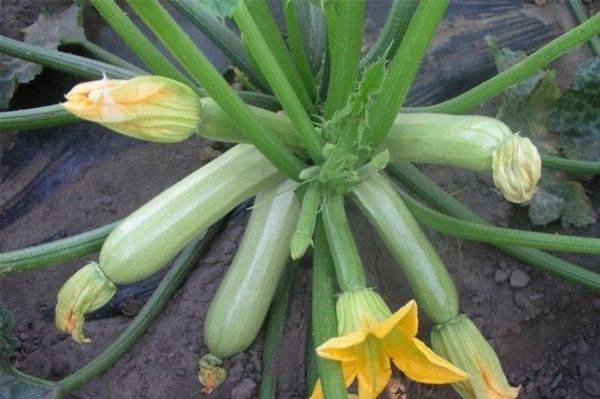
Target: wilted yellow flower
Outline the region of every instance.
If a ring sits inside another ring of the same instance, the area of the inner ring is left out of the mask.
[[[533,143],[528,139],[515,134],[509,139],[505,141],[493,152],[492,159],[493,180],[495,185],[509,202],[522,203],[531,199],[536,191],[537,183],[541,175],[541,159],[537,150]]]
[[[319,356],[341,362],[346,387],[358,378],[358,398],[365,399],[376,398],[386,386],[391,376],[391,368],[390,361],[410,378],[416,381],[432,384],[444,384],[468,379],[467,374],[436,354],[416,337],[418,326],[417,304],[412,300],[393,314],[379,295],[369,288],[343,293],[336,302],[339,336],[330,339],[316,349]],[[319,383],[313,393],[312,398],[323,398]]]
[[[58,329],[64,332],[71,334],[74,340],[80,343],[86,343],[91,341],[83,336],[84,315],[100,308],[112,298],[116,292],[116,287],[104,274],[97,263],[91,262],[79,270],[64,283],[59,292],[57,298],[57,304],[55,310],[55,322]]]
[[[149,141],[162,142],[176,142],[184,140],[196,132],[202,113],[200,98],[191,88],[174,80],[157,76],[142,76],[126,80],[114,80],[106,79],[78,84],[65,95],[67,101],[62,104],[66,110],[80,118],[100,124],[110,129],[129,136]]]
[[[494,351],[471,320],[466,315],[461,315],[445,323],[434,327],[432,334],[432,345],[435,350],[471,375],[468,380],[457,382],[452,385],[463,399],[515,399],[518,395],[520,388],[510,386],[503,372],[499,359]]]

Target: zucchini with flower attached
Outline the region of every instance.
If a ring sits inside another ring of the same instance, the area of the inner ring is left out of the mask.
[[[84,315],[104,305],[115,293],[116,285],[133,283],[145,279],[160,270],[180,251],[199,234],[241,202],[283,179],[283,175],[252,145],[240,144],[164,191],[122,221],[111,233],[103,245],[100,254],[99,263],[91,262],[72,276],[63,286],[58,294],[56,309],[56,325],[60,330],[70,333],[77,342],[90,342],[82,333]]]
[[[541,174],[541,160],[537,149],[529,139],[513,133],[503,122],[490,117],[469,115],[465,116],[419,113],[399,113],[396,118],[388,134],[379,147],[379,151],[388,150],[391,161],[407,161],[421,163],[449,165],[477,171],[491,170],[495,184],[508,201],[519,203],[528,201],[536,191],[536,186]],[[221,141],[234,142],[243,142],[247,140],[217,105],[211,99],[202,99],[203,116],[198,128],[199,134],[205,137]],[[264,110],[253,108],[256,116],[276,134],[289,147],[296,152],[302,150],[301,141],[295,133],[292,124],[286,116]]]
[[[296,184],[288,180],[280,185],[257,195],[249,222],[235,257],[210,305],[204,325],[204,340],[211,353],[200,360],[199,378],[205,387],[206,392],[212,391],[226,376],[219,367],[221,359],[230,357],[243,351],[255,340],[266,316],[282,273],[289,259],[289,248],[291,237],[295,230],[299,207],[293,189]]]

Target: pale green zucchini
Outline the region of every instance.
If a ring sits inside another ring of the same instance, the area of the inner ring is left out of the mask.
[[[283,179],[283,175],[275,169],[267,159],[253,146],[241,143],[161,193],[122,221],[111,233],[103,245],[100,255],[100,268],[112,283],[126,284],[142,280],[158,271],[202,231],[222,217],[239,203]]]
[[[288,180],[279,186],[257,195],[250,219],[239,248],[210,306],[204,325],[204,340],[211,354],[220,358],[230,357],[244,350],[255,340],[266,316],[282,272],[289,258],[289,248],[291,237],[295,230],[299,211],[299,206],[293,191],[294,183]]]
[[[458,314],[458,299],[455,287],[450,276],[438,255],[402,200],[398,195],[389,181],[380,174],[375,174],[370,178],[365,180],[356,186],[351,195],[353,199],[373,225],[398,263],[413,289],[414,294],[421,309],[436,323],[446,322]]]

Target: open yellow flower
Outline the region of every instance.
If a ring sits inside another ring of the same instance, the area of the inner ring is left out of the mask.
[[[67,101],[62,104],[65,109],[79,118],[98,123],[114,131],[143,140],[161,142],[176,142],[184,140],[196,132],[201,119],[202,107],[199,96],[190,88],[179,82],[159,76],[142,76],[126,80],[116,80],[106,79],[78,84],[65,95]]]
[[[390,361],[410,378],[416,381],[432,384],[444,384],[468,379],[467,374],[436,354],[416,337],[418,327],[417,304],[412,300],[393,314],[379,295],[370,289],[365,288],[356,291],[344,292],[339,298],[337,304],[338,330],[339,336],[330,339],[317,348],[318,356],[341,362],[346,386],[351,385],[354,380],[358,378],[358,393],[360,399],[376,398],[386,387],[392,373]],[[317,399],[323,396],[318,382],[311,398]]]

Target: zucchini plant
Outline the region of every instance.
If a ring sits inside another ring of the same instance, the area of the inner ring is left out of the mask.
[[[411,163],[435,164],[490,173],[497,189],[507,201],[522,205],[533,197],[543,166],[588,174],[600,174],[600,163],[568,160],[540,153],[533,143],[495,118],[468,115],[470,111],[600,33],[600,14],[592,17],[495,76],[455,98],[426,107],[402,107],[426,51],[446,11],[449,0],[395,0],[379,40],[364,57],[360,58],[365,0],[282,0],[287,31],[285,39],[265,0],[200,1],[169,0],[233,60],[238,80],[253,91],[235,91],[157,0],[125,0],[154,36],[147,38],[114,0],[89,0],[147,67],[143,72],[121,61],[113,65],[0,37],[0,52],[91,79],[72,88],[63,104],[0,114],[2,130],[20,130],[87,120],[143,141],[179,142],[193,135],[235,144],[230,150],[169,188],[119,222],[80,236],[0,255],[0,274],[42,267],[97,251],[102,240],[99,259],[76,272],[57,293],[56,326],[82,344],[89,341],[83,334],[85,315],[109,302],[119,285],[141,281],[161,270],[204,231],[240,203],[255,196],[250,221],[236,255],[206,315],[203,340],[210,352],[199,360],[198,379],[210,393],[227,377],[221,361],[245,350],[256,339],[275,296],[289,301],[292,277],[284,271],[314,246],[311,330],[318,377],[307,386],[307,396],[346,399],[347,389],[356,379],[359,398],[376,398],[386,387],[394,365],[413,380],[433,384],[452,384],[463,398],[516,398],[520,389],[509,385],[495,352],[467,316],[462,313],[453,279],[418,224],[455,236],[490,243],[527,264],[600,292],[600,275],[541,251],[545,249],[600,254],[600,239],[549,234],[489,226],[420,173]],[[393,313],[367,281],[345,209],[348,200],[355,202],[385,243],[412,287],[414,299]],[[433,350],[418,338],[418,308],[435,323],[432,335]],[[273,306],[268,341],[277,343],[287,305]],[[117,360],[117,354],[100,367],[89,367],[76,384],[58,386],[55,397],[64,395]],[[152,41],[159,40],[185,70],[180,70],[155,47]],[[260,397],[274,397],[274,378],[269,374]],[[242,33],[239,37],[221,22],[230,17]],[[269,360],[276,353],[268,348]]]

